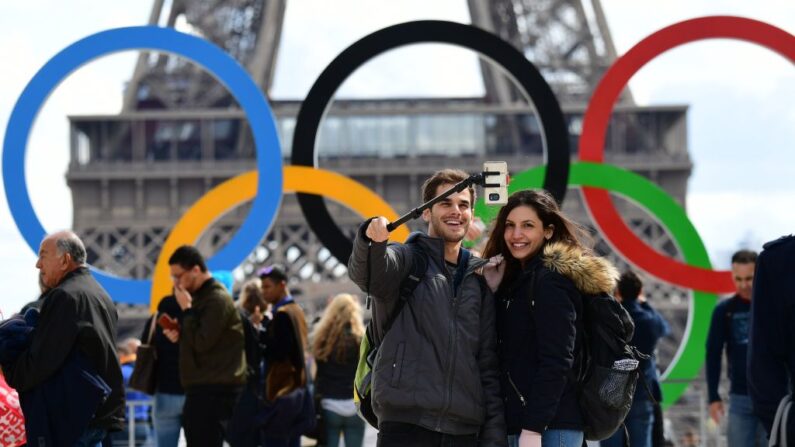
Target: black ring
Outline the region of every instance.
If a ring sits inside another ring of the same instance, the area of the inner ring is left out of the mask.
[[[517,83],[534,105],[543,129],[547,166],[544,187],[562,204],[567,189],[570,161],[568,131],[561,108],[553,92],[536,67],[520,52],[507,42],[493,34],[473,26],[444,21],[414,21],[388,27],[375,32],[354,43],[337,56],[324,70],[313,85],[300,108],[295,125],[291,156],[293,165],[312,167],[317,165],[315,146],[319,126],[338,87],[359,67],[374,57],[394,48],[408,44],[432,42],[452,44],[475,51],[502,67]],[[328,250],[341,262],[346,263],[352,251],[352,243],[334,222],[321,196],[299,193],[297,197],[299,204],[309,226]]]

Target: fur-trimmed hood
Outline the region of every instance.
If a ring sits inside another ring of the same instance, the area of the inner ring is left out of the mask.
[[[548,244],[544,247],[542,260],[544,265],[551,270],[559,273],[573,281],[578,290],[584,294],[613,293],[619,276],[617,269],[606,259],[585,253],[581,248],[558,242]]]

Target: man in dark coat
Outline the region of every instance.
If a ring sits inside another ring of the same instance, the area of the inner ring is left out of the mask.
[[[722,360],[725,352],[727,368],[727,375],[730,381],[727,432],[728,447],[743,447],[764,442],[764,430],[758,418],[754,413],[748,391],[746,373],[749,337],[749,328],[753,286],[755,281],[754,274],[756,267],[757,253],[749,250],[740,250],[733,254],[731,261],[731,274],[736,287],[735,295],[718,303],[713,312],[706,345],[706,374],[710,416],[717,425],[722,421],[725,411],[724,403],[718,391],[722,368]]]
[[[183,410],[183,420],[187,443],[192,446],[222,447],[227,425],[246,379],[246,368],[243,327],[241,319],[226,288],[213,278],[206,265],[203,257],[194,246],[183,245],[175,250],[169,259],[169,266],[174,286],[174,295],[183,313],[178,330],[165,329],[163,334],[171,340],[179,340],[179,367],[180,379],[186,395]]]
[[[407,244],[388,244],[388,220],[382,216],[365,221],[357,234],[348,267],[349,277],[373,299],[373,316],[375,333],[380,345],[372,370],[372,407],[379,423],[378,446],[437,446],[442,445],[499,447],[507,444],[506,429],[501,394],[494,297],[475,272],[486,262],[469,254],[461,245],[472,220],[476,196],[472,187],[447,197],[423,212],[423,218],[428,224],[428,234],[414,233]],[[446,169],[437,172],[423,183],[422,197],[427,202],[469,177],[466,172]],[[411,274],[416,254],[427,257],[426,271],[400,308],[402,282]]]
[[[747,369],[748,387],[754,410],[771,438],[775,436],[771,431],[780,401],[788,394],[792,395],[795,384],[795,330],[792,323],[795,315],[795,236],[787,236],[766,244],[757,262],[752,299],[751,322]],[[788,420],[787,434],[788,440],[795,440],[795,412],[791,408]],[[779,439],[778,445],[783,446]]]
[[[30,345],[5,372],[8,383],[22,394],[39,389],[58,376],[64,367],[75,364],[71,360],[75,354],[111,389],[108,397],[95,409],[91,409],[93,416],[78,440],[77,445],[93,446],[102,440],[108,432],[122,429],[124,422],[124,394],[122,374],[115,350],[118,315],[115,307],[107,293],[94,279],[86,266],[86,252],[82,241],[72,232],[62,231],[48,236],[42,241],[36,266],[40,272],[40,281],[47,289],[42,299],[40,317]],[[80,399],[72,399],[61,403],[63,415],[85,412],[85,402]]]

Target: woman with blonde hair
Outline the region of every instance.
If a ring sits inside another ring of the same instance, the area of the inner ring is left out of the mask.
[[[312,350],[317,366],[317,372],[315,382],[315,390],[321,398],[320,402],[326,427],[327,447],[338,447],[341,432],[343,433],[346,447],[362,447],[364,433],[364,421],[358,416],[353,399],[353,382],[358,360],[358,349],[365,332],[360,304],[354,296],[349,294],[339,294],[334,297],[327,307],[313,334]]]

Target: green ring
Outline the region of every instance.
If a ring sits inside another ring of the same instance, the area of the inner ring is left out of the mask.
[[[711,268],[711,264],[704,244],[683,208],[666,192],[646,178],[617,166],[587,162],[579,162],[571,165],[569,186],[601,188],[621,195],[642,207],[657,219],[670,233],[683,255],[685,262],[692,266]],[[712,312],[718,300],[717,294],[698,291],[692,291],[691,309],[682,342],[667,370],[662,374],[663,407],[667,408],[681,397],[692,380],[696,379],[705,361],[707,336]],[[542,165],[512,176],[508,189],[510,193],[520,190],[541,188],[546,167]],[[488,225],[500,210],[496,207],[487,207],[481,198],[476,204],[475,213]]]

